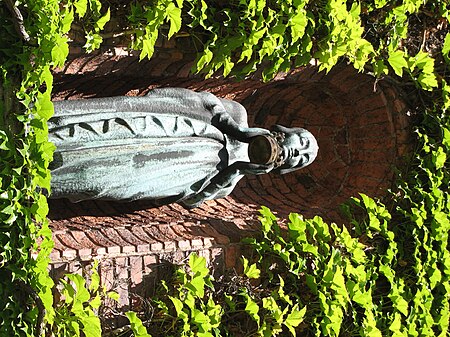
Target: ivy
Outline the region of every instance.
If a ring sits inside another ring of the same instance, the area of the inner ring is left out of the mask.
[[[450,122],[446,113],[450,105],[448,77],[450,38],[446,30],[432,44],[426,40],[427,34],[417,34],[416,19],[448,24],[450,16],[447,1],[405,0],[394,2],[379,0],[361,2],[290,0],[284,1],[244,0],[215,3],[202,0],[158,0],[150,2],[135,1],[129,5],[125,32],[133,37],[130,47],[139,50],[141,59],[152,56],[159,37],[177,38],[178,34],[191,36],[199,50],[193,71],[208,76],[222,75],[244,78],[261,69],[263,80],[270,80],[277,74],[314,61],[326,72],[343,60],[379,79],[414,88],[413,106],[418,117],[416,129],[417,149],[407,170],[402,173],[392,196],[390,209],[362,194],[343,207],[350,217],[348,227],[325,223],[320,217],[305,219],[297,214],[290,214],[285,232],[268,208],[261,210],[261,239],[249,239],[255,255],[242,258],[242,273],[228,280],[214,280],[203,258],[191,254],[188,268],[179,268],[172,282],[166,282],[152,303],[157,310],[153,321],[142,320],[134,313],[127,314],[132,332],[137,336],[148,336],[147,328],[164,327],[164,333],[180,336],[258,335],[267,336],[287,334],[335,336],[345,334],[367,336],[446,336],[449,328],[450,255],[448,241],[450,226],[448,197],[450,144]],[[100,336],[101,330],[97,310],[104,297],[118,298],[117,294],[103,291],[94,267],[87,278],[69,274],[57,288],[47,273],[53,244],[47,218],[48,207],[44,191],[50,189],[49,165],[55,147],[48,140],[47,121],[54,111],[50,100],[53,82],[52,68],[64,66],[69,50],[69,34],[75,21],[85,32],[85,50],[89,52],[101,46],[108,23],[117,12],[112,3],[96,0],[4,1],[0,9],[0,60],[0,113],[0,298],[0,336],[64,335],[71,336]],[[64,295],[64,300],[54,301],[58,288]],[[413,39],[423,35],[419,43]],[[234,288],[223,286],[232,283]]]

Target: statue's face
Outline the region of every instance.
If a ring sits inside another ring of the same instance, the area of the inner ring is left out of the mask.
[[[275,131],[280,131],[284,133],[285,137],[279,144],[282,149],[282,154],[283,164],[277,169],[280,173],[284,173],[307,166],[316,158],[318,150],[318,145],[314,136],[307,130],[299,128],[291,129],[278,126],[274,127]]]

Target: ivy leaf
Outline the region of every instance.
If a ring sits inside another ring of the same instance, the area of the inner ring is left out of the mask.
[[[126,313],[127,318],[130,322],[130,326],[132,331],[134,335],[134,337],[150,337],[152,336],[148,334],[147,329],[143,326],[142,322],[136,314],[137,313],[131,311]]]
[[[107,298],[108,297],[112,299],[117,302],[119,302],[120,296],[117,292],[113,291],[109,291],[107,294]]]
[[[194,275],[198,274],[199,276],[204,277],[208,275],[209,274],[209,270],[206,266],[206,259],[203,257],[201,257],[194,253],[192,253],[189,258],[189,266],[191,270]]]
[[[89,303],[92,308],[94,309],[98,309],[100,307],[101,303],[101,297],[98,295],[96,295]]]
[[[169,40],[175,33],[176,33],[180,30],[182,22],[181,13],[181,9],[175,6],[174,2],[170,2],[166,9],[166,14],[170,22],[170,27],[168,35]]]
[[[438,87],[438,83],[436,77],[434,73],[427,73],[423,72],[419,75],[418,80],[418,81],[421,86],[424,90],[430,91],[434,88]]]
[[[259,327],[260,318],[258,314],[259,310],[259,306],[258,305],[248,294],[244,293],[242,294],[245,298],[246,302],[246,306],[244,310],[250,315],[250,316],[258,325]]]
[[[98,260],[95,260],[92,273],[90,279],[91,277],[91,282],[89,286],[89,290],[93,292],[95,292],[99,289],[100,283],[100,278],[99,274],[96,269],[98,265]]]
[[[192,320],[197,324],[204,326],[204,325],[208,325],[209,321],[209,317],[203,312],[198,309],[194,308],[192,310]]]
[[[101,327],[100,320],[93,312],[92,314],[81,318],[81,321],[83,325],[82,331],[84,332],[85,337],[97,337],[101,335],[102,331]]]
[[[200,298],[203,298],[204,296],[204,292],[205,282],[204,278],[200,276],[195,276],[197,277],[193,277],[193,278],[190,282],[186,283],[186,287],[192,291],[194,295]]]
[[[110,9],[108,8],[107,12],[101,17],[99,18],[95,24],[98,30],[99,31],[103,29],[105,25],[110,19]]]
[[[450,130],[446,127],[444,127],[443,130],[443,138],[442,142],[443,144],[447,149],[448,151],[450,148]]]
[[[87,10],[87,1],[89,0],[76,0],[73,4],[79,17],[83,17],[85,14]]]
[[[288,314],[283,323],[289,330],[292,334],[294,336],[296,336],[295,330],[294,328],[298,326],[303,320],[304,317],[306,313],[306,306],[304,307],[300,310],[298,308],[298,304],[296,304],[292,309],[290,313]]]
[[[213,58],[213,54],[209,48],[205,48],[205,49],[202,54],[202,55],[197,62],[195,66],[194,72],[198,73],[201,70],[211,62]]]
[[[292,35],[291,43],[295,43],[299,38],[303,37],[304,33],[305,33],[305,29],[308,23],[308,19],[306,13],[304,9],[300,10],[290,18],[290,20],[289,24],[291,28],[291,37]]]
[[[446,81],[443,78],[442,83],[442,92],[443,104],[443,108],[444,110],[448,110],[450,107],[450,85],[448,85]],[[449,147],[446,148],[450,149]]]
[[[445,38],[444,41],[443,47],[442,49],[442,53],[446,61],[446,62],[450,62],[450,59],[448,55],[450,51],[450,33],[447,33]]]
[[[249,267],[249,261],[244,257],[242,257],[243,265],[244,269],[244,273],[247,277],[251,278],[256,279],[260,277],[260,271],[256,265],[257,264],[251,264]]]
[[[70,30],[72,22],[73,22],[74,18],[74,13],[72,10],[68,10],[67,12],[66,10],[62,16],[62,19],[61,24],[62,24],[61,28],[61,32],[62,34],[66,34]]]
[[[75,301],[83,303],[87,302],[90,298],[90,295],[88,291],[85,286],[85,280],[81,275],[77,274],[68,274],[67,277],[69,280],[73,281],[76,287],[76,292],[74,300],[75,303]]]
[[[447,157],[447,156],[442,147],[439,147],[433,154],[433,163],[434,163],[437,170],[438,170],[444,167]]]
[[[177,298],[170,296],[169,297],[170,299],[174,305],[175,309],[177,313],[177,316],[179,316],[182,311],[183,307],[183,303]]]
[[[403,51],[397,50],[398,51],[391,52],[389,55],[388,61],[395,73],[397,75],[401,77],[403,74],[403,68],[408,68],[408,64],[406,59],[405,54]]]
[[[226,57],[224,61],[224,67],[223,76],[226,77],[230,74],[232,69],[234,65],[235,64],[231,61],[231,57]]]
[[[86,34],[86,43],[84,46],[84,47],[88,53],[89,53],[99,48],[103,40],[103,38],[97,33],[91,31]]]
[[[64,64],[69,52],[69,49],[67,37],[63,36],[58,36],[52,49],[51,52],[52,61],[56,67],[62,67]]]

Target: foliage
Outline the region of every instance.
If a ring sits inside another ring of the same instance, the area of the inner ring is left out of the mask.
[[[138,3],[131,6],[128,25],[132,28],[129,32],[135,36],[131,47],[141,51],[141,58],[152,56],[159,30],[164,30],[164,22],[170,22],[168,39],[181,30],[186,31],[200,42],[200,51],[194,68],[195,72],[203,72],[208,77],[221,70],[223,75],[246,76],[263,67],[262,78],[269,81],[280,71],[287,71],[293,67],[305,65],[314,59],[319,65],[320,69],[330,70],[342,57],[346,57],[358,70],[362,71],[369,67],[376,76],[388,75],[390,66],[396,75],[401,76],[406,71],[419,86],[425,90],[430,90],[437,87],[439,83],[435,75],[433,57],[420,49],[408,52],[403,46],[414,32],[408,32],[409,22],[414,15],[435,13],[433,19],[436,26],[442,19],[447,21],[449,14],[443,2],[404,0],[394,5],[385,1],[348,2],[341,0],[331,0],[324,2],[313,2],[306,0],[273,1],[263,0],[250,0],[230,1],[226,3],[208,3],[202,0],[173,1],[169,0],[159,0],[154,3]]]
[[[395,210],[395,216],[402,214],[408,221],[402,226],[392,226],[392,216],[384,206],[361,193],[360,198],[353,198],[352,207],[347,207],[347,211],[355,211],[357,206],[366,212],[365,219],[352,219],[352,231],[334,224],[328,225],[318,216],[308,220],[295,213],[290,214],[286,228],[281,228],[275,216],[264,206],[261,211],[262,237],[245,239],[255,252],[254,263],[243,257],[243,275],[232,281],[238,285],[238,289],[230,288],[229,279],[214,281],[210,275],[204,258],[191,253],[189,261],[190,272],[179,269],[171,285],[164,284],[159,296],[153,300],[159,310],[151,320],[146,322],[150,331],[163,331],[175,336],[211,336],[234,335],[274,336],[278,335],[331,336],[447,336],[450,318],[449,301],[449,282],[448,211],[426,221],[426,212],[411,208]],[[445,199],[439,203],[448,207]]]
[[[13,15],[12,9],[2,5],[0,11],[2,33],[0,37],[1,81],[0,93],[2,97],[0,127],[0,243],[2,247],[0,254],[0,295],[3,300],[0,305],[0,336],[28,336],[41,334],[45,324],[53,324],[60,313],[54,308],[52,290],[54,283],[48,274],[49,255],[54,245],[46,217],[48,210],[46,198],[42,193],[42,189],[50,190],[50,174],[48,168],[49,163],[52,159],[54,145],[48,142],[48,132],[47,121],[53,113],[53,106],[50,99],[53,81],[51,67],[63,66],[69,50],[67,34],[74,18],[74,6],[79,15],[86,10],[87,1],[64,2],[35,0],[11,2],[17,10],[26,8],[27,14],[23,22]],[[21,35],[17,26],[21,24],[26,34]],[[90,0],[91,7],[99,1]]]
[[[134,49],[141,51],[140,58],[141,60],[146,57],[151,58],[154,52],[154,47],[159,35],[159,31],[165,22],[169,22],[170,26],[168,37],[169,39],[181,29],[181,8],[183,5],[183,0],[178,0],[174,1],[170,0],[158,0],[152,3],[143,3],[131,4],[131,13],[129,17],[130,24],[135,28],[135,38],[131,46]]]
[[[243,258],[244,275],[238,275],[235,289],[226,289],[212,278],[203,258],[191,255],[189,271],[181,270],[154,304],[159,308],[155,322],[174,335],[193,335],[216,336],[243,332],[241,327],[248,327],[247,334],[267,336],[281,334],[396,336],[446,336],[449,326],[449,233],[448,162],[450,150],[450,125],[446,112],[450,106],[448,70],[450,62],[450,34],[446,28],[450,16],[446,1],[406,0],[395,1],[369,0],[358,3],[339,0],[314,1],[300,0],[275,1],[265,0],[216,1],[192,0],[155,0],[150,3],[135,1],[129,8],[127,26],[134,39],[131,47],[141,51],[141,58],[152,56],[158,36],[165,34],[171,39],[184,31],[199,43],[199,53],[194,70],[211,76],[221,71],[223,75],[249,76],[259,68],[265,81],[280,72],[315,61],[326,72],[344,58],[360,70],[405,86],[413,85],[416,89],[410,100],[419,118],[417,130],[418,148],[412,163],[403,174],[393,195],[391,211],[363,194],[345,209],[351,215],[360,206],[366,218],[353,217],[350,228],[327,225],[318,217],[306,221],[296,214],[290,216],[286,238],[272,215],[266,208],[262,212],[263,239],[250,241],[258,255],[255,260]],[[103,39],[102,31],[115,12],[114,1],[86,0],[4,1],[0,7],[0,67],[1,77],[0,96],[0,274],[0,335],[17,336],[48,335],[100,335],[96,310],[105,292],[96,285],[99,274],[92,273],[90,286],[80,275],[69,275],[63,283],[63,299],[55,303],[53,293],[59,294],[47,271],[53,242],[46,217],[48,208],[44,191],[50,188],[49,164],[54,147],[47,139],[47,121],[54,111],[50,99],[53,81],[51,68],[63,66],[69,51],[68,36],[73,20],[81,24],[86,36],[85,48],[89,52],[99,47]],[[128,313],[132,331],[137,336],[146,336],[145,327],[135,314]],[[25,13],[22,23],[8,5]]]
[[[101,336],[102,329],[100,320],[98,316],[98,310],[105,297],[108,297],[117,300],[119,295],[114,292],[107,292],[100,284],[100,277],[98,271],[98,261],[94,261],[89,277],[83,276],[79,274],[66,274],[65,279],[61,280],[62,290],[59,291],[61,300],[55,303],[55,317],[54,322],[51,326],[47,327],[47,333],[55,336],[80,337],[78,336],[92,337]],[[89,278],[89,285],[86,284],[86,278]],[[54,288],[58,290],[59,286]]]
[[[277,336],[285,329],[295,335],[295,328],[301,323],[306,310],[297,300],[284,293],[284,280],[280,278],[278,285],[270,292],[266,294],[250,293],[245,285],[251,279],[258,279],[261,271],[253,264],[249,265],[247,259],[243,258],[245,267],[240,286],[232,291],[224,291],[222,282],[215,282],[206,265],[206,259],[193,253],[189,256],[189,271],[179,268],[174,279],[169,286],[164,282],[159,296],[152,299],[158,311],[148,323],[150,331],[159,331],[168,333],[174,336],[220,336],[229,334],[237,329],[236,321],[246,322],[247,326],[241,333],[252,335],[267,336]]]

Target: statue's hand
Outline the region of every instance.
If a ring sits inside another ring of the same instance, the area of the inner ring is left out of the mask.
[[[274,167],[273,163],[268,165],[262,164],[258,164],[247,162],[237,162],[235,163],[238,169],[240,174],[251,175],[256,175],[265,174],[271,171]]]
[[[197,194],[189,198],[182,201],[181,203],[184,207],[188,209],[192,209],[197,207],[201,205],[205,200],[206,199],[202,192]]]

